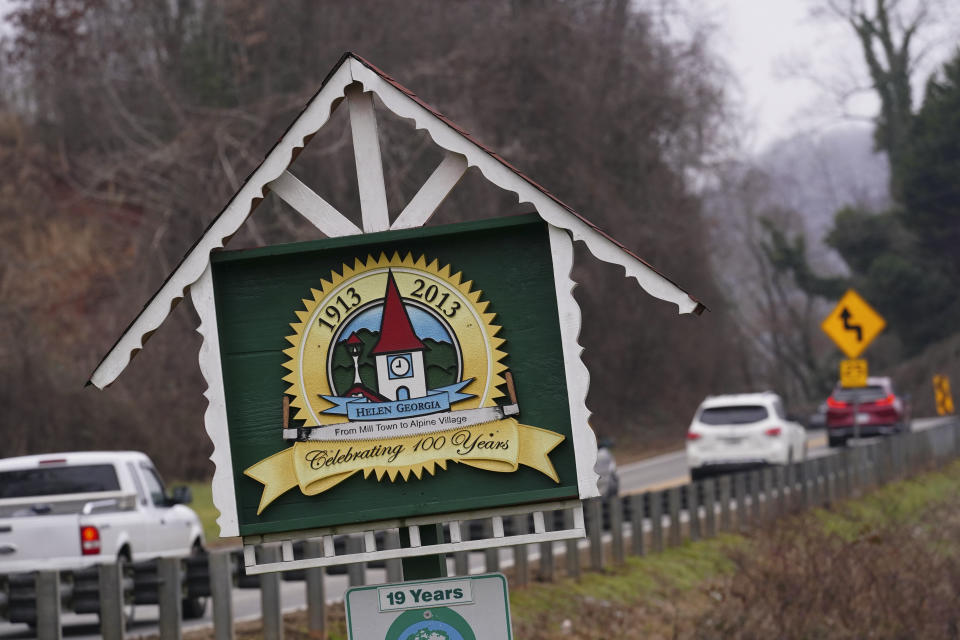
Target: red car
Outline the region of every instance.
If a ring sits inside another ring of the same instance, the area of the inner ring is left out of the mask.
[[[908,403],[896,393],[889,377],[869,377],[866,386],[861,388],[845,388],[838,385],[827,400],[826,424],[829,446],[834,447],[844,445],[847,439],[855,436],[858,425],[860,437],[871,437],[909,431],[910,420]],[[854,420],[854,411],[856,411],[856,427]]]

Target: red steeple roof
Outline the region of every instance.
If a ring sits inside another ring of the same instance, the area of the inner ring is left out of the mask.
[[[426,348],[416,335],[405,308],[391,270],[388,270],[388,277],[379,338],[371,353],[375,355],[391,353],[422,350]]]
[[[348,339],[345,341],[347,345],[363,344],[362,340],[357,336],[355,332],[352,332]]]

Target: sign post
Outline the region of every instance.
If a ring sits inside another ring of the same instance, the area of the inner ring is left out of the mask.
[[[831,312],[821,323],[822,329],[849,358],[840,363],[840,376],[841,386],[848,388],[861,388],[867,385],[868,370],[867,360],[858,358],[869,345],[885,327],[885,319],[851,288],[844,295]],[[859,394],[854,393],[852,416],[855,440],[860,439]]]
[[[597,497],[596,439],[587,421],[588,370],[580,357],[580,311],[573,293],[573,241],[583,242],[598,259],[619,266],[649,294],[676,305],[680,313],[701,314],[706,308],[679,286],[369,62],[349,52],[344,54],[286,132],[213,220],[95,368],[88,381],[102,390],[119,376],[187,291],[200,319],[199,367],[207,385],[205,427],[214,445],[212,490],[222,537],[241,536],[247,575],[394,559],[402,559],[407,579],[442,576],[444,553],[584,538],[582,500]],[[297,157],[342,103],[347,107],[357,172],[360,224],[340,212],[298,177]],[[395,218],[389,215],[373,98],[379,107],[418,126],[440,149],[444,158]],[[470,166],[490,183],[533,207],[535,213],[438,227],[424,227]],[[268,195],[286,202],[324,236],[322,240],[235,252],[221,251]],[[442,619],[458,637],[471,638],[470,605],[451,601],[436,609],[403,611],[398,618]],[[534,532],[505,535],[502,519],[533,514]],[[490,520],[492,535],[464,540],[460,525],[476,519]],[[561,509],[570,526],[546,531],[544,513]],[[341,554],[343,535],[363,538]],[[305,540],[311,555],[301,557],[293,543]],[[261,551],[280,543],[279,558]],[[400,549],[383,547],[399,533]],[[474,597],[488,587],[472,586]]]

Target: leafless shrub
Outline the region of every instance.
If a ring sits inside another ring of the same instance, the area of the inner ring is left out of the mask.
[[[709,590],[718,604],[698,619],[696,637],[805,639],[809,638],[958,638],[960,569],[955,542],[960,531],[955,504],[926,513],[922,521],[900,526],[891,525],[863,532],[851,539],[828,533],[801,516],[792,520],[794,527],[780,525],[755,535],[750,546],[733,554],[737,570],[731,577],[712,586]]]

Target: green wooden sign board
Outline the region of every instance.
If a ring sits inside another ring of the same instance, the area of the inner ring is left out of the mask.
[[[212,256],[212,272],[239,534],[252,535],[578,497],[578,481],[548,225],[535,214],[495,220],[379,233],[218,254]]]

